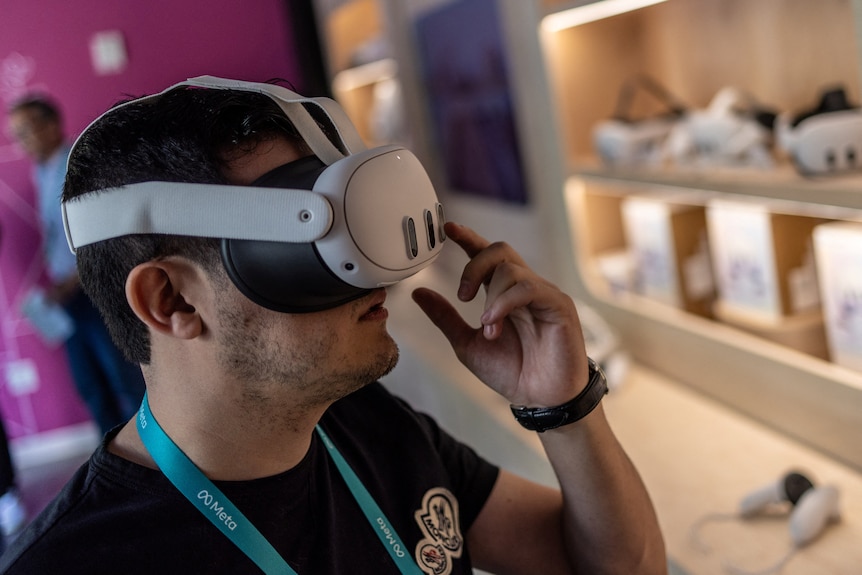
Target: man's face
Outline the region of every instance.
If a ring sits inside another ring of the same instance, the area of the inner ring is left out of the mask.
[[[215,328],[222,370],[239,380],[254,383],[290,385],[310,403],[324,403],[333,401],[383,376],[393,368],[398,358],[398,348],[386,329],[387,310],[383,307],[386,291],[379,289],[360,299],[325,311],[301,314],[280,313],[261,307],[242,295],[225,276],[218,286],[214,284],[218,324]],[[232,183],[247,184],[276,167],[299,158],[299,153],[286,141],[262,143],[253,154],[232,162],[226,174]]]
[[[57,122],[44,118],[36,109],[24,108],[9,114],[9,125],[12,135],[30,157],[39,162],[46,160],[61,146],[63,139],[62,130]]]

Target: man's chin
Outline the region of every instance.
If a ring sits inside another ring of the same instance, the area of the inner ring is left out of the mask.
[[[346,396],[379,380],[393,371],[397,364],[400,356],[398,346],[392,341],[391,347],[386,353],[382,353],[378,356],[376,361],[368,365],[365,371],[348,376],[343,380],[344,384],[337,393],[342,397]],[[352,381],[352,383],[346,383],[348,381]]]
[[[381,354],[380,361],[376,362],[375,365],[376,369],[372,370],[369,370],[365,385],[378,380],[392,372],[398,363],[400,356],[400,352],[396,343],[392,340],[392,347],[386,355]]]

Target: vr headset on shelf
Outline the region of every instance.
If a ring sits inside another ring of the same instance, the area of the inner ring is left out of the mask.
[[[790,156],[799,172],[804,175],[825,175],[862,170],[862,112],[859,107],[849,104],[844,88],[835,88],[824,91],[817,106],[793,118],[787,113],[780,115],[776,127],[777,144]]]
[[[662,161],[664,142],[673,127],[685,113],[685,107],[681,104],[666,90],[656,82],[647,76],[636,76],[624,83],[621,89],[613,117],[597,124],[593,130],[593,141],[595,149],[604,163],[610,166],[629,167],[649,165],[656,165]],[[641,88],[653,96],[667,108],[666,112],[657,116],[638,120],[631,118],[631,107],[637,88]]]
[[[756,102],[752,96],[732,87],[725,87],[715,95],[706,109],[689,111],[673,128],[666,141],[666,155],[678,165],[713,166],[731,166],[769,168],[773,165],[770,149],[772,141],[772,130],[776,116],[774,112]]]
[[[328,98],[306,98],[280,86],[204,76],[188,80],[142,100],[153,100],[180,86],[257,92],[272,98],[292,122],[315,155],[280,166],[249,186],[156,182],[144,182],[99,191],[61,204],[68,243],[73,252],[84,245],[132,234],[166,234],[220,238],[222,262],[236,287],[253,302],[276,311],[298,313],[329,309],[366,295],[370,290],[399,282],[428,266],[438,256],[445,240],[443,208],[425,171],[414,154],[397,145],[367,149],[343,110]],[[336,143],[329,140],[304,106],[315,106],[323,112],[337,132]]]

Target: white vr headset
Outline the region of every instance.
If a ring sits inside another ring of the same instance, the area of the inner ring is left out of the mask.
[[[794,118],[788,112],[779,116],[776,128],[778,145],[791,157],[800,174],[810,176],[840,174],[862,169],[862,109],[849,103],[843,88],[825,90],[817,107]]]
[[[744,166],[769,169],[773,164],[770,149],[772,136],[771,129],[761,120],[772,119],[771,112],[762,108],[751,95],[732,87],[724,87],[716,94],[706,109],[690,111],[671,131],[666,141],[667,154],[677,165],[720,166]]]
[[[67,239],[72,250],[101,241],[133,234],[163,234],[220,238],[223,264],[239,290],[258,304],[278,311],[297,313],[328,309],[365,295],[372,289],[394,284],[424,269],[437,257],[445,240],[443,208],[423,167],[412,153],[398,145],[367,149],[341,107],[329,98],[306,98],[277,85],[236,81],[206,76],[191,79],[134,103],[156,98],[180,86],[259,92],[273,99],[283,111],[315,154],[276,168],[249,186],[155,182],[144,182],[98,191],[61,204]],[[305,105],[317,105],[336,129],[338,142],[330,141],[306,109]]]
[[[615,167],[659,166],[664,158],[664,144],[675,125],[679,123],[685,112],[685,107],[668,91],[649,76],[638,75],[630,78],[622,85],[613,116],[595,125],[592,134],[594,146],[604,164]],[[647,92],[667,109],[660,115],[637,120],[631,118],[631,110],[637,89]]]

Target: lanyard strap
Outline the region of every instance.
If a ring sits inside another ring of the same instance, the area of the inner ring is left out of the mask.
[[[296,571],[292,569],[269,542],[229,499],[212,483],[167,435],[152,415],[146,393],[137,417],[137,427],[144,445],[158,466],[176,488],[211,522],[249,557],[264,573],[272,574],[297,575]]]
[[[145,394],[135,422],[144,445],[160,469],[177,489],[211,522],[262,570],[269,575],[297,575],[270,543],[231,501],[213,484],[166,434],[150,411],[147,395]],[[317,426],[317,430],[335,464],[367,519],[403,575],[424,575],[406,551],[406,547],[371,495],[321,427]]]
[[[361,481],[321,427],[317,425],[316,429],[323,441],[352,494],[381,541],[400,570],[405,575],[423,575],[416,564],[406,550],[407,549],[391,524]]]

